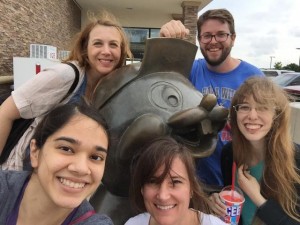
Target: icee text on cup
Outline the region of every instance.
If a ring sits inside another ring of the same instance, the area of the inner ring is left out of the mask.
[[[239,216],[241,212],[241,205],[234,205],[232,206],[227,208],[227,215],[231,216],[232,217]]]

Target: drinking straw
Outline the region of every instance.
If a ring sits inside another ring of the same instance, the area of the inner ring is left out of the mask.
[[[234,160],[232,167],[232,185],[230,186],[232,186],[231,190],[232,188],[231,193],[231,200],[233,200],[234,196],[235,182],[236,168],[236,164]]]

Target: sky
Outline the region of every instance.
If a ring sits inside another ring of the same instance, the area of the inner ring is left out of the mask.
[[[274,63],[281,62],[283,66],[287,65],[291,63],[299,64],[300,50],[295,49],[300,47],[300,0],[213,0],[210,4],[203,8],[199,13],[199,15],[208,9],[221,8],[226,8],[232,13],[235,21],[235,26],[237,37],[231,53],[232,57],[241,59],[250,63],[260,68],[267,68],[274,67]],[[203,58],[201,53],[198,49],[197,58]]]

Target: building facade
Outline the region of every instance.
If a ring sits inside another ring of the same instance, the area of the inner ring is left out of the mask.
[[[13,75],[13,57],[30,57],[30,44],[41,44],[55,46],[59,50],[65,50],[70,48],[70,45],[75,34],[80,31],[81,25],[81,9],[75,4],[73,0],[41,0],[37,1],[33,0],[0,0],[0,12],[1,16],[0,25],[0,76],[9,75]]]
[[[0,11],[1,15],[0,26],[0,76],[13,75],[13,57],[30,57],[30,44],[36,44],[54,46],[60,51],[69,51],[74,35],[88,22],[88,11],[97,11],[103,9],[110,11],[118,18],[123,26],[129,28],[144,28],[149,30],[151,35],[152,30],[156,32],[165,23],[173,19],[180,19],[190,31],[190,35],[187,40],[196,44],[196,29],[197,14],[199,10],[206,6],[212,0],[181,1],[183,0],[154,0],[150,1],[146,0],[115,1],[97,0],[41,0],[37,1],[33,0],[0,0]],[[133,48],[133,52],[140,47],[136,43],[132,43]],[[165,7],[158,6],[164,3]],[[143,55],[141,51],[136,54]],[[125,4],[132,4],[130,7]]]

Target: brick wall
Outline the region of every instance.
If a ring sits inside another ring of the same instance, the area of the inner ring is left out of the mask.
[[[13,75],[13,57],[30,57],[30,50],[29,48],[31,43],[51,45],[57,47],[57,50],[68,50],[75,34],[80,31],[81,23],[81,12],[77,5],[71,0],[0,0],[0,13],[1,17],[0,24],[0,75]]]
[[[183,15],[183,23],[185,26],[185,27],[189,29],[190,33],[187,39],[189,41],[194,44],[196,44],[196,40],[197,28],[198,11],[200,3],[199,2],[185,1],[182,3]]]

